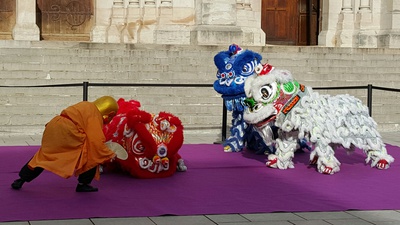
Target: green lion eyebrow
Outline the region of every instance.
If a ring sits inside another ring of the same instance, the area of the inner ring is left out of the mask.
[[[255,102],[254,98],[246,98],[244,101],[245,105],[249,107],[249,108],[253,108],[256,104],[256,100]]]

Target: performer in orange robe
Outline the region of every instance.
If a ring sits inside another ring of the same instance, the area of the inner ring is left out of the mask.
[[[116,156],[114,152],[106,146],[104,134],[102,130],[103,123],[108,123],[116,113],[118,109],[118,105],[114,98],[108,96],[104,96],[93,102],[84,101],[71,106],[65,109],[57,116],[47,123],[43,134],[41,147],[32,158],[21,170],[19,174],[20,178],[16,180],[11,184],[12,188],[17,190],[21,188],[24,183],[31,181],[41,174],[44,169],[52,172],[64,178],[68,178],[73,175],[78,176],[78,184],[76,188],[76,192],[89,192],[98,191],[98,189],[89,185],[94,178],[98,180],[100,176],[98,165],[111,160]]]

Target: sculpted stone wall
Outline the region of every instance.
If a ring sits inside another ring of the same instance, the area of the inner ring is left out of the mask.
[[[261,28],[261,18],[262,0],[80,0],[64,0],[59,3],[49,0],[5,0],[5,4],[0,9],[0,38],[18,40],[57,40],[84,41],[100,43],[135,43],[150,44],[215,45],[230,43],[251,46],[265,46],[265,34]],[[317,45],[331,47],[382,48],[400,48],[400,0],[322,0],[320,32]],[[14,24],[10,36],[10,29],[3,24]],[[57,28],[56,23],[49,22],[59,21],[61,25]],[[6,30],[7,35],[1,34],[2,30]],[[53,32],[53,36],[46,36],[49,32]],[[39,12],[43,17],[37,17]],[[63,21],[70,22],[63,25]]]
[[[40,40],[86,41],[100,43],[131,43],[154,44],[178,44],[215,45],[233,42],[244,45],[256,46],[265,44],[265,35],[261,28],[260,20],[261,0],[131,0],[64,0],[60,1],[44,0],[6,0],[16,7],[16,21],[11,39],[18,40]]]
[[[323,0],[322,19],[322,29],[318,40],[320,46],[339,47],[374,48],[400,48],[400,14],[398,13],[400,9],[400,0],[347,0],[335,1]]]

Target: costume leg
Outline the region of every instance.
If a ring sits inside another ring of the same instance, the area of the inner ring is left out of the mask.
[[[242,113],[237,111],[233,111],[232,114],[233,119],[232,120],[232,126],[230,129],[231,134],[230,135],[223,143],[225,153],[226,152],[238,152],[243,150],[244,146],[244,140],[245,130],[246,130],[248,125],[247,125],[243,119],[243,115]]]
[[[37,177],[42,173],[44,169],[40,167],[31,168],[29,168],[28,163],[24,165],[19,173],[20,178],[23,180],[27,182],[29,182],[36,178]]]
[[[94,178],[95,175],[97,170],[97,167],[95,167],[79,175],[78,180],[79,183],[84,184],[90,184]]]
[[[44,169],[40,167],[30,168],[28,165],[29,162],[22,167],[19,173],[20,178],[14,181],[11,185],[12,188],[17,190],[20,189],[25,182],[29,182],[36,178],[37,177],[42,173]]]
[[[92,181],[93,180],[98,168],[97,167],[97,166],[79,175],[78,180],[79,183],[78,184],[76,188],[76,192],[97,192],[98,190],[98,188],[92,187],[90,184]]]

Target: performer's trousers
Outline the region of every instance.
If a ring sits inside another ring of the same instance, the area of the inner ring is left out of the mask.
[[[44,169],[40,167],[30,168],[27,162],[22,168],[19,173],[20,178],[27,182],[29,182],[36,178],[37,177],[42,173]],[[78,182],[84,184],[90,184],[94,178],[95,175],[97,170],[97,166],[83,173],[78,176]]]

